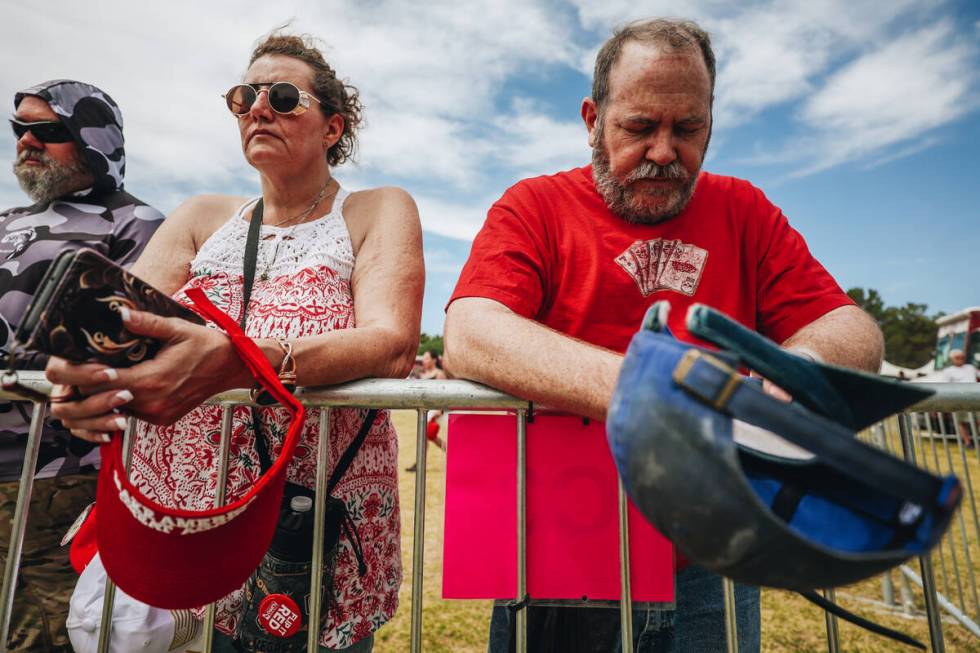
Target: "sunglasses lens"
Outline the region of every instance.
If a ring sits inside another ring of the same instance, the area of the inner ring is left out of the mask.
[[[300,93],[298,88],[290,83],[280,82],[272,85],[269,89],[269,102],[271,107],[278,113],[290,113],[299,105],[300,99]]]
[[[56,122],[44,122],[26,123],[15,120],[11,120],[10,122],[17,140],[22,138],[25,133],[30,131],[37,140],[43,143],[64,143],[73,141],[73,137],[69,131],[62,123]]]
[[[236,85],[229,90],[225,96],[227,105],[230,111],[236,115],[242,115],[246,113],[250,110],[256,99],[256,93],[255,89],[247,85]]]

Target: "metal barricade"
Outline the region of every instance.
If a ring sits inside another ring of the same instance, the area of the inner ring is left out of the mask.
[[[493,411],[516,410],[517,466],[517,602],[526,596],[526,444],[528,403],[479,384],[459,380],[427,381],[370,379],[322,389],[300,389],[296,395],[305,406],[321,408],[316,483],[318,497],[325,491],[330,464],[328,441],[331,408],[346,407],[417,410],[416,439],[417,472],[415,494],[410,650],[414,653],[422,650],[422,607],[426,466],[426,411],[457,409]],[[972,569],[969,525],[980,544],[980,527],[964,440],[956,436],[960,465],[955,464],[947,434],[934,432],[923,426],[918,414],[934,411],[980,411],[980,385],[949,384],[933,386],[938,395],[913,407],[916,412],[899,415],[869,432],[874,443],[936,472],[955,472],[960,476],[969,495],[962,510],[944,542],[936,549],[944,579],[942,594],[936,591],[931,556],[920,558],[920,576],[904,565],[901,569],[903,597],[910,591],[907,579],[923,589],[933,651],[944,651],[941,609],[980,639],[976,621],[980,615],[975,573],[969,572],[965,591],[960,568]],[[46,405],[35,401],[0,596],[0,653],[5,652],[22,546],[27,524],[30,496]],[[619,498],[622,651],[632,653],[633,643],[626,494],[620,483]],[[250,405],[248,390],[236,390],[210,398],[209,402],[223,407],[216,506],[223,503],[234,405]],[[315,505],[311,588],[321,587],[322,543],[325,525],[324,501]],[[737,652],[734,583],[723,581],[726,649],[731,653]],[[107,652],[111,636],[112,582],[107,582],[98,651]],[[516,645],[518,653],[527,653],[527,609],[517,609]],[[826,618],[828,650],[832,653],[840,649],[836,620],[828,614]],[[45,394],[50,388],[40,373],[24,373],[24,384]],[[206,610],[204,650],[211,651],[214,616],[214,604]],[[980,465],[980,444],[975,413],[967,413],[974,452]],[[318,614],[324,597],[315,589],[310,598],[310,614]],[[948,599],[951,575],[957,588],[956,604]],[[308,650],[316,650],[318,633],[310,629]],[[890,576],[883,577],[886,597],[893,601]],[[954,538],[963,544],[963,561],[956,557]],[[127,459],[132,446],[132,424],[126,435]],[[0,391],[0,400],[20,398],[16,394]],[[952,552],[947,566],[946,549]],[[937,446],[944,448],[940,459]]]

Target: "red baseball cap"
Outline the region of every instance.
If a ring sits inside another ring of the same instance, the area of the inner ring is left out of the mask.
[[[129,481],[122,460],[122,437],[114,437],[110,443],[102,446],[102,464],[97,492],[98,518],[96,522],[98,549],[108,576],[128,595],[152,606],[169,609],[190,608],[210,603],[239,588],[259,564],[271,541],[279,515],[287,468],[298,442],[305,415],[304,407],[283,386],[268,360],[232,319],[215,307],[199,288],[186,291],[198,312],[219,326],[230,336],[232,344],[257,381],[291,413],[292,420],[284,440],[281,454],[244,496],[222,507],[199,511],[170,508],[149,499]]]

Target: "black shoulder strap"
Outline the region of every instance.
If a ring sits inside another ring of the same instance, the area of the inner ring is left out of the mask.
[[[247,319],[248,308],[253,286],[257,262],[257,255],[260,230],[263,218],[264,202],[261,197],[255,204],[250,222],[244,254],[243,269],[243,306],[240,325],[244,333]]]
[[[359,451],[375,421],[378,411],[377,409],[370,409],[366,415],[358,432],[338,461],[328,481],[327,494],[329,496],[343,477]],[[257,411],[252,408],[253,428],[255,435],[255,446],[259,459],[260,468],[263,474],[272,466],[272,461],[264,434],[262,430]]]
[[[245,331],[249,303],[253,287],[257,261],[258,244],[263,215],[264,203],[261,197],[255,204],[249,226],[243,261],[243,305],[240,326]],[[377,409],[371,409],[367,413],[359,431],[338,462],[328,482],[327,493],[329,495],[341,479],[349,467],[364,441],[373,424],[377,414]],[[263,473],[268,470],[272,463],[264,433],[262,433],[258,414],[253,408],[252,413],[256,448]]]
[[[357,434],[338,461],[328,482],[327,491],[328,497],[340,481],[352,462],[364,441],[374,422],[378,412],[378,409],[370,409],[366,415],[362,424]]]

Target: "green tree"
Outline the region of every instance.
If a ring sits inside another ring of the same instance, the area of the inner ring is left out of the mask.
[[[870,315],[880,324],[884,318],[886,308],[882,299],[878,292],[874,289],[868,289],[866,292],[864,288],[855,287],[847,291],[848,296]]]
[[[424,332],[420,334],[420,342],[417,354],[421,355],[428,350],[432,350],[441,356],[444,351],[443,338],[441,334],[430,336]]]
[[[875,289],[852,288],[846,293],[877,321],[884,335],[886,359],[893,364],[904,367],[917,368],[925,364],[934,356],[937,328],[935,321],[942,313],[931,316],[927,315],[927,305],[914,303],[893,307],[886,306],[879,293]]]

